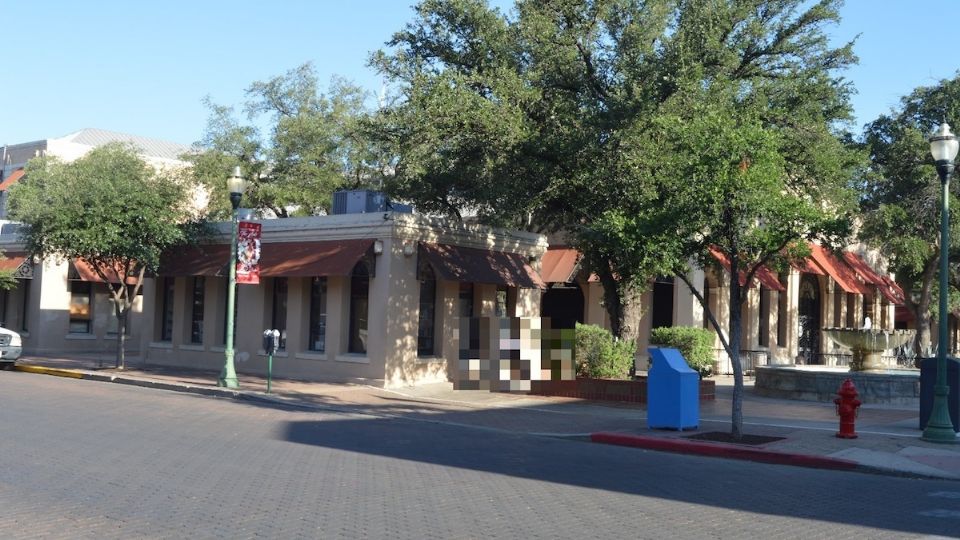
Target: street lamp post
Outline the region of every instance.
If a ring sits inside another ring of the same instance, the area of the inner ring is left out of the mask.
[[[949,125],[944,121],[930,139],[930,147],[941,182],[941,199],[940,280],[939,285],[938,344],[933,406],[930,417],[922,435],[923,440],[941,443],[957,443],[957,438],[954,431],[949,413],[947,399],[950,390],[946,380],[946,353],[948,346],[948,263],[949,239],[949,179],[954,170],[954,160],[960,146],[956,137],[951,133]]]
[[[236,166],[227,182],[232,208],[231,237],[231,254],[228,271],[229,281],[226,310],[225,363],[218,382],[219,387],[235,388],[239,387],[234,364],[234,313],[236,285],[237,238],[238,216],[238,210],[243,193],[246,187],[246,182],[241,175],[240,167]]]

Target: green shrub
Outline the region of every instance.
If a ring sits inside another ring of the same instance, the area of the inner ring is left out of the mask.
[[[669,347],[678,349],[686,360],[690,368],[698,372],[702,378],[712,374],[714,359],[714,336],[712,332],[705,329],[694,327],[663,327],[654,329],[651,334],[649,342],[651,346]]]
[[[577,323],[576,328],[576,344],[575,355],[577,367],[577,375],[581,377],[623,379],[629,378],[635,355],[635,343],[631,341],[616,340],[608,330],[595,325],[586,325]]]

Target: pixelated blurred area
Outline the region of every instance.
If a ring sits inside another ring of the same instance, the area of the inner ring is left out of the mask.
[[[455,335],[458,342],[458,373],[454,380],[454,388],[465,390],[486,390],[504,392],[522,392],[531,390],[531,380],[574,380],[576,374],[574,356],[575,330],[571,328],[552,329],[550,318],[532,317],[507,318],[487,317],[458,318]]]

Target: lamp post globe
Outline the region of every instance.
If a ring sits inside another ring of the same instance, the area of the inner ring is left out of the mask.
[[[238,216],[237,211],[247,184],[241,174],[240,166],[236,166],[227,182],[232,208],[231,233],[231,254],[228,266],[228,274],[229,278],[226,309],[225,362],[218,381],[219,386],[230,388],[238,388],[239,384],[236,374],[234,362],[234,321],[236,285],[237,238]]]
[[[956,443],[958,440],[950,418],[947,399],[949,394],[949,388],[946,378],[946,354],[948,346],[948,295],[949,209],[949,181],[954,169],[954,160],[960,147],[957,139],[952,133],[948,124],[944,121],[929,139],[931,153],[935,161],[938,174],[941,181],[941,220],[938,331],[938,344],[936,362],[936,376],[933,405],[929,419],[923,432],[922,440],[941,443]]]

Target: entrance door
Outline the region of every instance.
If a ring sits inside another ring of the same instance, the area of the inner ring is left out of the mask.
[[[652,319],[651,328],[673,327],[674,303],[674,277],[658,277],[653,284]]]
[[[798,310],[799,332],[799,354],[803,359],[803,363],[810,364],[818,364],[822,361],[819,350],[821,321],[820,320],[821,307],[819,289],[817,278],[811,274],[803,274],[800,281]]]

